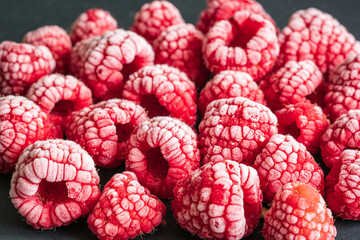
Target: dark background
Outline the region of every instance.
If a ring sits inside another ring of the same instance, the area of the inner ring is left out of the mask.
[[[76,19],[79,14],[90,8],[99,7],[109,11],[117,20],[120,28],[128,29],[132,24],[134,15],[146,1],[134,0],[51,0],[42,1],[34,0],[14,0],[10,1],[0,0],[0,41],[8,40],[20,42],[27,32],[45,25],[57,25],[69,31],[72,22]],[[36,230],[26,223],[23,218],[12,205],[8,195],[11,176],[0,174],[0,239],[97,239],[88,229],[85,218],[81,219],[76,223],[53,230]],[[297,10],[311,7],[315,7],[334,16],[358,39],[360,39],[360,1],[354,0],[322,0],[317,1],[303,0],[258,0],[277,23],[279,28],[283,28],[291,15]],[[172,213],[167,202],[168,210],[166,217],[167,224],[163,227],[159,226],[154,233],[142,236],[136,239],[196,239],[177,225],[172,217]],[[201,10],[205,8],[205,0],[172,0],[173,4],[179,9],[186,22],[195,24]],[[335,224],[338,231],[337,240],[360,239],[360,222],[352,221],[344,221],[337,218]],[[101,184],[103,187],[113,174],[122,171],[123,167],[111,170],[100,169]],[[262,221],[259,226],[248,239],[262,239],[261,234]]]

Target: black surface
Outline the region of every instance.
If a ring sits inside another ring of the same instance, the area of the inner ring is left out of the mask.
[[[14,0],[10,1],[0,0],[0,41],[9,40],[20,42],[27,32],[45,25],[58,25],[68,30],[71,24],[79,14],[90,8],[99,7],[108,10],[118,21],[118,26],[127,29],[131,26],[134,14],[145,1],[133,0],[104,0],[100,1],[90,0],[62,0],[46,0],[42,1],[30,0]],[[11,176],[7,175],[0,175],[0,239],[97,239],[87,228],[86,219],[84,218],[68,226],[46,231],[35,230],[25,222],[23,217],[17,213],[8,196]],[[360,0],[345,0],[341,1],[331,0],[312,1],[308,0],[259,0],[281,28],[285,26],[291,14],[297,10],[310,7],[316,7],[333,15],[358,39],[360,39],[360,17],[358,12],[360,8]],[[159,227],[155,233],[142,236],[137,239],[196,239],[177,225],[172,217],[172,213],[167,202],[168,210],[166,217],[167,224],[163,227]],[[192,23],[196,23],[199,13],[205,6],[205,0],[173,0],[174,5],[178,7],[185,21]],[[335,224],[339,233],[336,239],[343,240],[360,239],[360,222],[337,219]],[[106,182],[114,173],[123,171],[122,167],[111,170],[100,169],[101,183],[103,187]],[[262,221],[259,226],[248,239],[262,239],[261,234]]]

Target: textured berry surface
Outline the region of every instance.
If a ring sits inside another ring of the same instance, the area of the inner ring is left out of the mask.
[[[193,126],[196,122],[196,114],[197,108],[196,103],[197,95],[195,85],[187,76],[185,73],[176,68],[165,65],[155,65],[153,66],[148,66],[141,69],[130,76],[129,79],[125,84],[122,94],[123,98],[134,102],[144,107],[150,118],[156,116],[169,116],[181,119],[186,123]]]
[[[337,233],[331,211],[327,208],[324,200],[319,192],[309,184],[298,182],[292,182],[284,185],[282,189],[277,193],[271,207],[265,216],[265,220],[262,233],[266,240],[291,239],[302,239],[323,240],[321,239],[331,240],[335,239]]]
[[[35,46],[23,43],[17,43],[9,41],[4,41],[0,43],[0,94],[9,95],[18,94],[22,95],[26,93],[31,84],[43,76],[49,74],[54,70],[56,63],[49,49],[44,46]]]
[[[67,126],[65,131],[67,138],[76,142],[82,146],[94,159],[96,165],[103,167],[110,168],[116,167],[122,163],[125,155],[129,136],[138,124],[148,119],[148,118],[143,108],[127,100],[115,99],[104,101],[73,113],[71,115],[67,120]]]
[[[168,117],[155,117],[147,121],[142,122],[132,133],[128,142],[128,154],[125,159],[126,169],[135,173],[140,183],[158,197],[164,199],[173,197],[173,189],[178,181],[185,178],[194,170],[200,166],[200,153],[197,145],[198,141],[197,134],[186,124],[179,120]]]
[[[307,151],[305,146],[295,140],[292,136],[288,135],[276,134],[271,137],[254,162],[254,167],[257,171],[259,175],[261,189],[263,193],[265,203],[271,203],[276,193],[280,190],[282,186],[289,182],[300,181],[305,183],[309,183],[323,194],[324,192],[324,174],[322,170],[316,162],[311,154]]]
[[[55,25],[50,26],[44,26],[37,29],[26,34],[23,39],[23,42],[37,46],[43,45],[49,48],[56,62],[55,72],[66,73],[67,69],[66,65],[69,59],[72,45],[71,39],[64,29]]]
[[[200,149],[203,163],[228,159],[247,164],[251,166],[257,155],[265,145],[271,136],[277,133],[277,119],[270,109],[263,105],[242,97],[232,98],[216,100],[210,103],[207,108],[205,115],[199,126]]]
[[[91,210],[100,196],[100,191],[98,187],[99,181],[99,177],[95,168],[93,160],[89,154],[74,142],[60,139],[52,140],[38,141],[26,148],[20,157],[11,181],[10,197],[13,204],[18,209],[19,213],[25,217],[27,222],[35,228],[48,229],[67,225],[81,217],[86,216]]]
[[[251,167],[229,160],[215,163],[208,163],[196,170],[188,177],[178,183],[174,190],[174,199],[171,204],[174,216],[181,227],[193,234],[205,239],[239,239],[252,233],[254,229],[257,225],[261,215],[261,210],[262,195],[259,184],[259,178],[255,169]]]
[[[208,79],[208,71],[204,64],[203,59],[202,50],[201,52],[204,35],[191,24],[176,24],[178,25],[171,26],[164,30],[154,42],[153,46],[155,54],[155,63],[160,64],[166,64],[177,68],[186,73],[191,80],[195,83],[197,88],[201,88]]]
[[[114,30],[116,31],[107,32],[102,35],[85,40],[74,46],[71,55],[71,72],[85,83],[91,90],[96,101],[109,99],[121,96],[121,92],[123,87],[123,83],[127,80],[130,74],[145,66],[154,64],[154,53],[150,45],[141,37],[135,33],[121,29]]]
[[[76,19],[71,28],[70,37],[73,43],[74,44],[82,40],[95,36],[101,35],[107,31],[112,31],[117,29],[117,21],[112,17],[110,13],[102,9],[94,8],[95,9],[90,9],[83,13]]]
[[[305,145],[307,149],[311,154],[315,154],[319,150],[320,146],[320,139],[322,135],[327,129],[330,123],[326,116],[320,107],[307,102],[302,102],[300,103],[288,105],[282,109],[275,112],[279,122],[278,128],[280,134],[289,134],[293,136],[297,141]]]
[[[140,10],[136,13],[133,25],[132,24],[131,30],[137,33],[143,37],[151,44],[153,44],[153,42],[161,33],[163,31],[170,26],[185,23],[179,11],[171,2],[165,1],[160,1],[156,0],[149,3],[145,3]]]

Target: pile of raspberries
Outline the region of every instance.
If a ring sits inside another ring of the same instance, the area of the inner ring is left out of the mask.
[[[360,43],[332,16],[314,8],[296,11],[290,18],[287,26],[281,30],[256,0],[206,0],[207,8],[201,12],[196,26],[186,23],[175,6],[167,1],[155,1],[144,4],[136,14],[130,31],[120,28],[110,12],[100,9],[90,9],[77,17],[68,33],[58,26],[44,26],[25,34],[22,44],[6,40],[0,43],[0,174],[12,174],[9,196],[14,206],[34,229],[50,229],[67,225],[85,216],[91,233],[100,239],[127,239],[153,232],[166,224],[165,215],[167,210],[182,228],[201,239],[239,239],[251,235],[261,219],[263,237],[268,240],[297,239],[325,240],[335,239],[337,232],[333,218],[360,220]],[[123,165],[102,188],[99,184],[101,173]]]

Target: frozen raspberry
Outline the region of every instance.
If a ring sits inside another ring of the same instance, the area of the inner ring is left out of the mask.
[[[316,88],[320,85],[323,80],[323,77],[321,72],[318,68],[313,62],[308,60],[309,61],[289,61],[281,68],[271,75],[268,79],[261,81],[260,86],[264,93],[267,104],[272,110],[276,110],[280,109],[289,104],[294,104],[306,101],[306,97],[314,92]]]
[[[334,17],[315,8],[310,8],[303,10],[299,10],[292,15],[287,26],[283,30],[279,37],[281,48],[277,65],[281,66],[290,60],[300,61],[305,60],[311,60],[315,62],[323,74],[327,73],[332,70],[345,59],[349,56],[355,54],[360,53],[360,43],[356,41],[353,35],[348,32],[345,27],[340,24]]]
[[[107,31],[112,31],[117,29],[117,22],[108,11],[102,10],[104,9],[94,8],[95,9],[90,9],[83,13],[76,19],[71,28],[70,33],[70,37],[74,45],[78,42],[82,40],[87,39],[91,37],[101,35]]]
[[[184,23],[184,21],[179,11],[173,4],[168,1],[152,1],[151,3],[147,3],[142,6],[140,10],[136,13],[133,25],[132,24],[131,30],[137,33],[143,37],[151,44],[153,44],[153,41],[159,36],[161,32],[165,30],[167,27],[179,24]]]
[[[271,70],[279,53],[279,48],[276,30],[273,24],[260,15],[245,11],[241,11],[234,14],[232,18],[228,20],[223,20],[218,22],[210,29],[205,38],[203,46],[203,51],[205,63],[212,73],[217,73],[223,70],[233,70],[247,72],[256,82]]]
[[[216,100],[210,103],[207,108],[205,115],[199,126],[200,149],[203,159],[203,163],[229,159],[251,166],[257,155],[265,145],[271,136],[277,133],[277,119],[270,109],[263,105],[242,97],[232,98]]]
[[[19,213],[25,217],[27,222],[35,228],[48,229],[67,225],[81,217],[86,216],[91,210],[100,196],[100,191],[98,187],[99,179],[93,160],[89,154],[78,145],[71,141],[59,139],[54,140],[38,141],[26,148],[20,157],[11,181],[10,197],[13,204],[18,209]]]
[[[266,240],[291,239],[334,240],[337,233],[331,211],[326,206],[326,204],[323,198],[317,189],[306,183],[296,182],[291,182],[284,185],[282,189],[277,193],[271,207],[265,216],[264,226],[262,231],[263,235]]]
[[[134,130],[129,139],[128,144],[128,154],[125,159],[126,170],[134,172],[142,185],[150,190],[154,194],[160,198],[165,199],[173,197],[173,189],[178,181],[185,178],[194,170],[200,166],[200,155],[198,147],[198,141],[197,134],[186,124],[179,120],[168,117],[155,117],[149,120],[143,122]]]
[[[345,114],[341,115],[335,122],[330,125],[320,139],[320,143],[322,159],[326,166],[331,167],[338,162],[341,154],[345,149],[355,149],[360,148],[360,141],[359,137],[360,131],[360,110],[350,110]]]
[[[94,158],[95,164],[102,167],[111,168],[118,166],[123,162],[127,147],[127,141],[134,128],[140,123],[148,119],[148,118],[143,108],[127,100],[116,99],[112,99],[97,104],[73,113],[71,115],[67,120],[65,132],[68,139],[75,141],[79,144]]]
[[[49,74],[54,70],[56,63],[51,53],[47,47],[43,46],[35,46],[23,43],[17,43],[9,41],[4,41],[0,43],[0,94],[8,95],[17,94],[24,95],[31,84],[43,76]]]
[[[112,32],[106,32],[105,34],[82,41],[72,49],[71,58],[71,72],[85,83],[90,88],[95,99],[97,101],[120,97],[124,82],[127,80],[130,74],[145,66],[154,64],[154,53],[151,46],[141,37],[135,33],[121,29],[118,29]]]
[[[329,125],[329,121],[324,113],[320,107],[307,102],[303,102],[292,105],[288,105],[282,109],[275,112],[279,122],[278,127],[279,133],[284,134],[289,134],[293,136],[297,141],[305,145],[307,149],[311,154],[315,154],[319,150],[320,146],[320,139],[323,133],[325,132]]]
[[[149,190],[140,185],[134,173],[125,171],[121,174],[115,174],[107,184],[106,184],[98,202],[88,217],[88,225],[90,229],[100,240],[111,239],[131,239],[139,235],[153,231],[155,227],[160,224],[166,212],[166,206],[155,196],[150,194]]]
[[[222,99],[224,98],[245,97],[256,102],[263,104],[265,103],[264,99],[264,95],[262,91],[258,86],[251,76],[246,73],[242,72],[227,70],[229,71],[223,71],[215,75],[213,79],[209,81],[201,91],[199,95],[198,102],[198,107],[201,114],[204,115],[207,105],[214,100]]]
[[[282,186],[289,182],[300,181],[305,183],[309,183],[314,187],[319,190],[323,196],[324,190],[324,174],[322,170],[316,162],[311,154],[307,151],[305,146],[294,139],[292,136],[288,135],[276,134],[271,137],[254,162],[254,167],[257,171],[259,175],[261,189],[263,193],[265,203],[269,203],[273,200],[276,193],[280,190]]]
[[[38,140],[43,140],[49,137],[57,136],[49,131],[49,121],[45,112],[41,111],[40,107],[33,102],[22,96],[11,96],[0,97],[0,173],[12,173],[20,155],[27,146]]]
[[[208,163],[196,170],[188,177],[178,182],[174,190],[174,199],[170,205],[174,213],[174,217],[182,228],[203,239],[240,239],[252,233],[259,221],[262,209],[262,195],[259,184],[259,178],[256,170],[251,167],[229,160],[225,160],[217,163]]]
[[[134,102],[144,107],[150,118],[156,116],[169,116],[181,119],[186,123],[193,126],[196,122],[196,101],[197,95],[194,83],[190,80],[184,72],[180,71],[176,68],[165,65],[154,65],[145,67],[131,75],[129,79],[126,83],[122,94],[123,98]]]
[[[44,26],[37,29],[33,31],[27,33],[24,37],[23,42],[37,46],[43,45],[49,48],[56,62],[55,72],[66,73],[67,69],[67,64],[69,60],[72,44],[70,38],[64,29],[60,27],[55,25],[56,26]]]
[[[204,35],[191,24],[179,24],[177,25],[171,26],[164,30],[154,42],[153,46],[155,54],[155,63],[160,64],[166,64],[177,68],[186,73],[191,80],[195,83],[197,88],[200,89],[208,79],[208,71],[204,64],[203,59],[202,50],[201,52]]]

